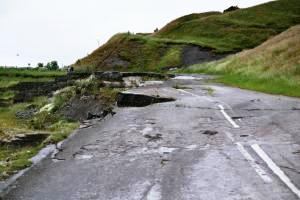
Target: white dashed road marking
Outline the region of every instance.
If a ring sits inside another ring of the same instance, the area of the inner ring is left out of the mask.
[[[221,112],[227,120],[231,123],[234,128],[240,128],[240,126],[235,123],[232,119],[225,111],[223,106],[222,105],[218,105],[218,107],[222,110],[220,110]],[[200,96],[190,92],[186,91],[182,89],[176,89],[179,91],[184,93],[189,94],[192,96],[197,97],[204,98],[211,102],[215,102],[209,98],[205,96]]]
[[[218,105],[221,110],[220,109],[221,112],[227,120],[231,123],[234,128],[240,128],[240,126],[235,123],[232,119],[225,111],[223,106],[222,105]]]
[[[182,89],[176,89],[179,91],[190,95],[196,97],[200,98],[204,98],[211,102],[213,102],[213,100],[205,96],[196,95],[196,94],[186,91]]]
[[[252,167],[256,172],[262,179],[265,183],[271,183],[272,181],[272,180],[262,168],[258,165],[256,161],[248,152],[241,143],[237,142],[236,144],[238,149],[245,158],[250,164]]]
[[[252,148],[255,152],[267,165],[273,172],[275,174],[280,178],[282,182],[286,184],[289,189],[300,199],[300,191],[292,182],[289,178],[273,161],[263,150],[258,144],[255,144],[251,145]],[[265,183],[270,183],[273,181],[272,180],[251,155],[240,142],[235,142],[234,138],[231,133],[227,132],[224,132],[227,136],[232,142],[236,144],[238,149],[241,153],[254,169],[256,172],[262,179]],[[240,128],[240,126],[226,113],[224,108],[223,105],[218,105],[222,114],[223,114],[227,121],[229,121],[234,128]],[[212,102],[212,100],[204,96],[203,97],[186,91],[181,89],[178,89],[178,91],[189,94],[195,97],[200,97],[205,98]]]
[[[273,172],[275,174],[280,178],[282,182],[284,182],[291,191],[296,194],[299,199],[300,199],[300,191],[291,181],[287,176],[272,160],[262,149],[258,144],[254,144],[250,146],[252,147],[252,148],[268,166]]]
[[[272,180],[267,174],[260,166],[247,150],[245,148],[241,143],[237,142],[235,142],[235,140],[231,133],[227,132],[225,132],[226,136],[234,143],[236,144],[238,149],[240,152],[244,157],[250,164],[255,171],[262,179],[265,183],[271,183],[272,181]]]

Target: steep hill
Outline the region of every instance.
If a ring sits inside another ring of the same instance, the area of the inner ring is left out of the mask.
[[[180,61],[179,52],[182,47],[182,45],[173,44],[173,45],[162,42],[155,41],[142,36],[134,35],[127,33],[122,34],[118,34],[114,36],[105,44],[96,50],[90,55],[82,59],[78,60],[75,64],[75,68],[83,68],[92,71],[96,68],[103,70],[117,70],[121,69],[125,70],[132,69],[139,71],[140,70],[150,70],[154,71],[164,66],[174,66],[178,65]]]
[[[160,71],[172,68],[191,65],[197,63],[210,61],[225,57],[226,54],[218,54],[213,52],[213,49],[209,48],[203,48],[199,46],[166,40],[158,39],[141,35],[133,35],[129,33],[125,33],[123,34],[118,34],[111,38],[107,43],[96,50],[93,53],[86,57],[77,61],[74,65],[76,70],[86,70],[90,71],[99,70],[120,70],[127,71],[125,70],[144,71]]]
[[[211,15],[203,16],[202,15],[184,18],[180,18],[183,20],[176,20],[172,22],[155,34],[155,37],[165,38],[188,42],[200,45],[215,48],[218,52],[239,51],[248,48],[252,48],[260,44],[270,36],[275,35],[285,30],[291,26],[300,23],[300,5],[299,0],[278,0],[245,9],[240,9],[235,11],[222,14],[215,13]]]
[[[197,65],[191,67],[187,70],[193,73],[202,72],[225,75],[221,79],[222,82],[237,86],[244,88],[273,93],[300,97],[300,25],[297,25],[263,43],[263,44],[253,49],[245,51],[216,62],[212,62],[207,64]]]
[[[278,0],[245,9],[241,9],[226,13],[212,12],[187,15],[172,21],[156,33],[150,34],[138,34],[134,35],[129,33],[117,34],[104,45],[100,47],[88,56],[77,61],[74,65],[76,69],[91,70],[104,70],[111,69],[134,70],[145,70],[158,71],[164,69],[189,65],[218,59],[224,57],[224,55],[255,47],[263,42],[272,36],[276,35],[292,26],[300,23],[300,5],[299,0]]]

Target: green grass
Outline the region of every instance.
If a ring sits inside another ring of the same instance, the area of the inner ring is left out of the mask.
[[[13,90],[10,87],[22,82],[42,82],[51,81],[58,77],[66,75],[66,72],[62,71],[54,71],[31,69],[7,68],[0,68],[0,100],[3,102],[10,102],[10,106],[0,107],[0,139],[7,139],[12,137],[17,134],[24,133],[44,132],[51,135],[46,140],[38,144],[33,144],[25,146],[8,146],[0,145],[0,180],[3,180],[14,174],[19,170],[23,169],[31,165],[30,158],[35,155],[42,148],[47,144],[52,143],[56,143],[68,137],[71,132],[79,126],[79,122],[70,121],[66,120],[54,111],[58,110],[76,94],[75,86],[65,88],[56,93],[52,99],[48,99],[48,97],[38,97],[29,102],[13,104],[12,100],[15,94]],[[33,106],[39,110],[50,103],[54,105],[52,111],[39,111],[30,118],[28,119],[20,119],[16,117],[16,112],[25,110]],[[91,89],[92,84],[86,85],[82,84],[81,88]]]
[[[26,82],[46,82],[54,80],[54,77],[41,77],[37,78],[27,77],[14,77],[0,76],[0,88],[5,88],[3,89],[19,84],[17,83]]]
[[[176,67],[180,65],[181,63],[181,55],[182,47],[176,46],[174,48],[170,48],[166,53],[160,60],[160,61],[158,65],[158,69],[160,69],[164,67]]]
[[[285,77],[274,76],[270,77],[260,77],[255,74],[232,73],[228,73],[223,71],[215,71],[211,69],[210,70],[200,69],[198,70],[188,69],[186,70],[181,70],[180,73],[190,73],[195,74],[193,73],[208,74],[217,75],[217,77],[214,81],[235,87],[239,87],[239,88],[257,91],[271,94],[282,95],[296,97],[300,97],[300,82],[296,81],[292,76],[291,78]]]
[[[72,122],[64,120],[59,120],[58,122],[50,126],[49,130],[53,132],[49,138],[44,142],[46,143],[50,143],[54,144],[67,138],[70,134],[74,130],[79,127],[79,123],[77,122]]]
[[[13,77],[23,77],[38,78],[42,78],[49,77],[51,78],[65,75],[66,73],[65,71],[57,70],[52,71],[48,70],[31,69],[15,68],[10,68],[0,67],[0,76]]]
[[[178,19],[170,23],[156,34],[155,37],[164,38],[188,42],[215,49],[218,52],[233,52],[255,47],[260,44],[271,36],[275,35],[300,22],[300,5],[298,0],[279,0],[244,9],[236,10],[237,11],[222,14],[218,13],[208,13],[208,15],[195,14],[186,16]]]
[[[249,49],[257,46],[271,37],[276,35],[292,26],[300,23],[300,7],[299,0],[278,0],[248,8],[225,13],[215,12],[192,14],[182,17],[171,22],[161,29],[158,33],[148,34],[138,34],[134,35],[129,33],[118,34],[114,36],[105,44],[97,49],[86,57],[78,60],[74,65],[76,70],[84,70],[88,71],[103,70],[144,71],[153,71],[160,72],[165,70],[165,67],[176,66],[182,66],[182,61],[181,56],[183,47],[187,45],[198,45],[219,53],[234,53],[245,49]],[[113,60],[117,62],[110,62]]]
[[[102,101],[103,99],[106,104],[111,104],[116,102],[117,98],[119,92],[121,92],[121,89],[115,88],[102,88],[101,87],[100,92],[101,95]]]
[[[52,102],[53,106],[52,112],[54,112],[58,110],[66,104],[70,99],[76,95],[75,87],[71,86],[69,87],[67,87],[57,92],[56,93],[53,98]]]
[[[233,74],[229,74],[229,75],[222,76],[218,81],[233,86],[237,86],[241,88],[253,90],[272,94],[278,94],[287,96],[300,97],[300,84],[298,83],[294,83],[290,80],[285,78],[274,77],[270,78],[258,78],[255,76],[243,75],[241,76]]]
[[[13,91],[9,90],[7,91],[1,92],[0,95],[0,100],[11,100],[15,95],[15,93]]]
[[[256,48],[228,57],[219,61],[195,65],[181,71],[187,73],[203,73],[220,75],[217,81],[230,85],[239,87],[273,94],[277,94],[289,96],[300,97],[300,75],[299,71],[300,65],[300,25],[293,27],[282,33],[272,38]]]
[[[206,91],[208,92],[206,93],[210,96],[213,96],[214,92],[214,89],[210,87],[204,87],[206,88],[201,88]]]
[[[3,180],[14,174],[18,171],[30,166],[32,164],[30,160],[29,159],[38,153],[38,152],[42,147],[43,146],[38,146],[34,147],[30,146],[25,146],[27,147],[0,147],[0,180]]]
[[[17,134],[26,132],[31,133],[36,131],[49,133],[51,136],[42,143],[37,145],[15,147],[0,146],[0,180],[6,179],[6,178],[20,170],[30,166],[31,162],[28,160],[32,157],[43,147],[47,144],[52,143],[56,143],[64,139],[75,129],[80,125],[76,122],[66,121],[59,115],[47,112],[41,112],[37,114],[31,119],[18,119],[15,115],[16,112],[22,110],[26,110],[27,106],[34,105],[38,108],[41,108],[45,105],[49,103],[48,97],[36,97],[32,102],[26,103],[22,103],[14,104],[9,107],[0,107],[0,134],[1,138],[5,138]]]
[[[54,80],[56,77],[60,77],[61,76],[66,75],[66,73],[67,72],[58,70],[56,71],[43,70],[33,69],[12,68],[8,68],[0,67],[0,88],[7,88],[15,85],[21,82],[42,82]]]
[[[118,34],[116,35],[104,45],[86,57],[77,61],[74,65],[76,70],[80,70],[84,69],[88,71],[103,70],[112,70],[139,71],[155,71],[160,72],[163,67],[172,66],[176,66],[181,64],[181,50],[184,45],[178,42],[172,44],[170,40],[149,37],[151,36],[133,35],[129,34],[125,33],[126,34]],[[124,61],[130,63],[125,69],[123,65],[113,64],[109,62],[112,58],[115,59],[117,58]]]

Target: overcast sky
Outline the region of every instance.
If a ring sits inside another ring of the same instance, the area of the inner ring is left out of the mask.
[[[152,32],[156,27],[160,28],[170,21],[176,18],[186,14],[210,11],[222,11],[232,5],[237,5],[242,8],[266,2],[266,0],[168,0],[81,0],[0,0],[0,65],[15,66],[26,66],[29,62],[33,67],[38,62],[47,62],[51,60],[57,60],[61,66],[71,64],[79,58],[83,57],[90,53],[100,45],[106,42],[114,34],[120,32]]]

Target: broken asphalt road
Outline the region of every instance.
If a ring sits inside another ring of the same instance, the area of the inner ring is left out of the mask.
[[[63,145],[63,150],[56,155],[56,159],[47,158],[33,168],[19,179],[4,198],[14,200],[97,199],[104,200],[183,200],[187,199],[194,200],[231,200],[235,199],[260,200],[270,199],[275,200],[294,200],[299,198],[300,174],[300,99],[269,95],[218,85],[207,85],[200,75],[198,78],[184,77],[167,81],[161,85],[141,87],[132,91],[142,94],[154,93],[159,96],[165,96],[176,99],[176,101],[154,104],[144,107],[123,107],[117,109],[117,114],[100,122],[95,122],[89,127],[78,130],[76,134]]]

